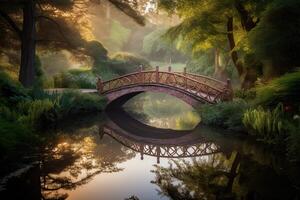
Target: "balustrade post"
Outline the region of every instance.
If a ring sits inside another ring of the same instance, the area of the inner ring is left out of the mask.
[[[144,145],[142,144],[141,143],[140,148],[141,160],[145,159],[144,158]]]
[[[187,82],[186,71],[186,67],[184,67],[184,73],[183,71],[184,79],[184,87],[187,88]]]
[[[160,162],[160,146],[156,146],[157,160],[157,164],[161,163]]]
[[[156,66],[156,83],[159,83],[159,66]]]
[[[144,82],[143,78],[144,80],[143,76],[143,72],[142,74],[143,69],[143,65],[140,65],[139,68],[139,74],[140,82],[142,83]]]
[[[100,76],[98,76],[97,79],[96,85],[96,89],[97,89],[99,94],[101,95],[103,91],[103,84],[102,80]]]
[[[171,66],[168,67],[168,72],[171,72]]]

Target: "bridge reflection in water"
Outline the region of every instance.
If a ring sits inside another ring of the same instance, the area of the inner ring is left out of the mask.
[[[108,135],[123,145],[140,154],[142,161],[145,155],[157,157],[157,163],[160,163],[160,158],[182,158],[204,156],[218,153],[220,150],[219,146],[212,142],[202,137],[200,133],[193,130],[189,131],[182,131],[156,128],[144,124],[132,118],[124,112],[121,111],[116,113],[109,113],[113,118],[110,118],[102,128],[99,133],[102,139],[104,134]],[[119,123],[122,121],[113,121],[114,115],[119,117],[114,119],[122,119],[126,118],[125,123]]]

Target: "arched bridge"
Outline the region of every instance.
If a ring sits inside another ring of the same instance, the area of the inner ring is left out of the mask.
[[[100,94],[105,95],[108,99],[109,103],[124,98],[117,104],[126,102],[130,98],[142,92],[146,92],[148,91],[165,93],[176,97],[184,101],[193,106],[195,106],[201,103],[208,103],[213,104],[220,101],[229,100],[232,98],[232,90],[230,80],[224,82],[205,76],[187,73],[185,69],[184,72],[171,72],[171,67],[169,67],[168,71],[159,71],[159,67],[156,67],[156,70],[148,71],[143,71],[142,68],[137,72],[132,73],[104,82],[99,78],[97,84],[97,89]]]

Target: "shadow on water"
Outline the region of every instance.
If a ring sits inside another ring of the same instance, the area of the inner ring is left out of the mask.
[[[49,139],[39,160],[22,173],[19,172],[1,180],[0,199],[65,199],[78,200],[85,199],[94,200],[98,199],[113,200],[124,199],[134,194],[141,200],[157,199],[170,200],[230,199],[235,200],[279,200],[283,199],[290,200],[299,199],[299,187],[300,183],[299,167],[285,161],[284,156],[275,154],[254,141],[235,136],[222,130],[214,130],[200,125],[189,131],[174,130],[157,128],[146,125],[135,119],[122,110],[110,110],[105,117],[88,118],[72,121],[71,126],[61,126],[57,128]]]

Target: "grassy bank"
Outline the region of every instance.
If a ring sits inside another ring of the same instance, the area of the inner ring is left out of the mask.
[[[296,153],[300,151],[300,142],[299,144],[300,133],[299,129],[300,125],[300,95],[298,91],[296,91],[300,86],[300,72],[293,72],[271,81],[265,84],[260,84],[256,86],[256,88],[246,91],[236,91],[234,100],[231,102],[223,102],[216,105],[204,105],[199,108],[199,110],[203,124],[211,126],[220,127],[230,130],[237,131],[253,136],[268,145],[284,147],[284,150],[293,161],[300,161],[299,154]]]
[[[105,99],[95,94],[83,94],[76,92],[55,93],[49,94],[38,88],[32,89],[25,89],[16,82],[12,80],[4,73],[0,73],[0,133],[1,137],[0,142],[0,159],[4,159],[14,155],[18,155],[24,149],[30,151],[37,147],[42,141],[44,136],[43,131],[46,128],[50,128],[69,117],[70,117],[84,113],[96,113],[104,109],[105,103],[106,105]]]

